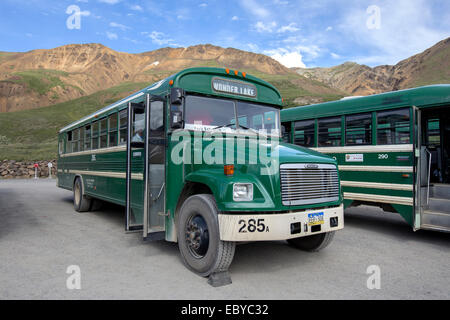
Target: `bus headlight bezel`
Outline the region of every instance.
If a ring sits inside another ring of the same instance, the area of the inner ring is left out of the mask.
[[[253,183],[234,183],[233,186],[233,201],[234,201],[238,202],[253,201]]]

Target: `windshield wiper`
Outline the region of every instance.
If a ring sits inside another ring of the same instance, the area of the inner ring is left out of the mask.
[[[241,128],[245,130],[249,130],[253,132],[259,134],[263,134],[257,130],[253,128],[251,128],[241,125],[239,125],[239,128]]]
[[[235,125],[234,123],[230,123],[226,125],[221,125],[213,128],[213,130],[221,128],[224,128],[229,127]]]

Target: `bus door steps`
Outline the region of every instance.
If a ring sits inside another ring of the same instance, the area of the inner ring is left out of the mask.
[[[450,199],[436,198],[435,199],[434,197],[429,199],[427,210],[438,212],[440,212],[450,214]]]
[[[422,214],[422,227],[426,229],[430,229],[432,227],[437,227],[446,229],[446,230],[450,231],[450,213],[446,212],[441,212],[429,210],[425,210]]]
[[[432,184],[434,185],[430,186],[430,197],[437,198],[446,199],[450,199],[450,184]]]

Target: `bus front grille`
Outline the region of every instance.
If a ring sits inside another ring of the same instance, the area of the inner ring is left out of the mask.
[[[338,173],[336,166],[332,164],[282,164],[280,168],[282,204],[288,206],[303,205],[338,201],[340,191]]]

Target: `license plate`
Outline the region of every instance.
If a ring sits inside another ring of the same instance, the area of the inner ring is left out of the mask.
[[[324,213],[322,212],[318,212],[320,213],[314,213],[308,214],[308,225],[311,226],[317,225],[324,224]]]

